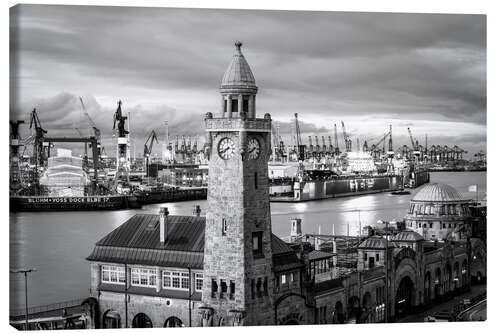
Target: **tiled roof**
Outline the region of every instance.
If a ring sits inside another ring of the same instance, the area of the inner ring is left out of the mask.
[[[235,42],[236,49],[231,62],[226,70],[221,83],[221,88],[228,88],[236,86],[250,86],[255,87],[255,79],[249,65],[246,60],[241,51],[241,42]]]
[[[139,214],[134,216],[99,241],[95,245],[102,246],[153,249],[179,251],[188,251],[203,252],[204,244],[205,217],[189,216],[177,216],[169,215],[168,218],[167,238],[165,243],[161,243],[159,235],[160,230],[159,215],[148,214]]]
[[[393,237],[392,236],[391,240],[396,242],[400,241],[405,242],[410,242],[423,241],[424,239],[421,235],[414,231],[409,230],[405,230],[405,231],[400,232]]]
[[[312,261],[316,260],[325,259],[333,257],[333,254],[327,252],[314,250],[308,253],[308,259]]]
[[[160,243],[159,215],[147,214],[137,214],[97,242],[95,247],[87,260],[96,261],[167,267],[178,267],[198,269],[203,269],[204,243],[205,217],[189,216],[168,216],[167,238],[165,243]],[[275,270],[282,271],[299,267],[303,265],[291,247],[273,233],[271,246],[273,254],[273,265]]]
[[[379,249],[385,249],[386,247],[387,241],[385,238],[374,236],[372,236],[367,239],[361,243],[358,247],[358,248]],[[391,247],[395,247],[394,243],[393,243],[389,241],[388,246]]]
[[[463,201],[467,201],[456,189],[449,185],[445,184],[431,183],[426,185],[416,193],[412,200],[412,201],[429,202],[446,202]]]

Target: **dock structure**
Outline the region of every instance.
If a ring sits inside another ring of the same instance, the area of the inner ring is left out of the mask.
[[[59,329],[82,329],[95,328],[97,313],[97,304],[93,298],[80,298],[73,300],[64,302],[60,302],[47,305],[30,307],[28,309],[28,317],[26,321],[26,309],[11,309],[9,315],[9,321],[12,326],[20,330],[36,330]],[[28,328],[26,328],[26,322],[28,322]]]

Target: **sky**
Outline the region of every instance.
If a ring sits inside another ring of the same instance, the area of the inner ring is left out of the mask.
[[[220,113],[219,85],[225,70],[231,60],[236,39],[243,43],[242,50],[254,74],[259,90],[256,103],[258,116],[270,113],[286,142],[291,140],[293,114],[298,112],[304,142],[308,136],[333,136],[334,123],[338,127],[340,148],[343,149],[340,122],[344,122],[355,147],[356,139],[376,143],[392,125],[395,148],[410,143],[407,127],[411,128],[414,137],[423,145],[427,134],[428,145],[457,145],[469,152],[468,157],[481,150],[486,151],[486,15],[416,14],[233,10],[30,5],[19,5],[11,9],[10,118],[29,120],[29,113],[36,108],[43,127],[52,135],[77,135],[75,127],[89,131],[79,98],[83,99],[86,110],[103,133],[103,141],[108,152],[114,151],[113,116],[119,99],[124,112],[130,112],[132,137],[136,154],[140,156],[147,136],[153,129],[164,139],[164,121],[168,121],[170,135],[204,136],[203,115],[207,112]],[[28,126],[23,127],[23,136],[30,135]],[[158,152],[159,144],[152,150]]]

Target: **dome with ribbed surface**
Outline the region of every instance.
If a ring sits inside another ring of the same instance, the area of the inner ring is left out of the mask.
[[[415,242],[420,241],[425,239],[421,236],[421,235],[414,231],[410,230],[405,230],[400,232],[390,239],[395,242]]]
[[[416,193],[412,200],[413,201],[428,202],[446,202],[467,201],[456,189],[446,184],[432,183],[426,185]]]
[[[255,88],[256,86],[254,77],[249,65],[246,60],[241,51],[242,42],[235,42],[236,49],[231,62],[228,67],[223,77],[221,84],[221,88],[229,88],[250,87]]]

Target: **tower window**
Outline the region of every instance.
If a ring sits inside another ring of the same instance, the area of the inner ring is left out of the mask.
[[[221,287],[221,298],[225,297],[225,296],[227,293],[227,285],[225,281],[226,280],[222,280],[220,281]]]
[[[222,234],[224,237],[227,233],[228,226],[227,225],[227,221],[224,217],[222,220]]]
[[[251,294],[253,300],[255,297],[255,281],[253,278],[251,281]]]
[[[248,106],[249,104],[249,100],[244,98],[243,101],[243,110],[244,112],[248,112],[249,110]],[[250,96],[249,98],[251,98]]]
[[[218,286],[216,280],[214,279],[212,279],[212,297],[215,298],[218,290]]]
[[[230,299],[234,299],[235,289],[235,282],[234,280],[230,280]]]
[[[262,241],[262,231],[258,232],[253,232],[252,235],[252,243],[253,255],[256,256],[263,256]]]
[[[258,278],[256,288],[257,292],[257,296],[258,298],[262,297],[262,279],[260,278]]]
[[[238,99],[234,99],[232,100],[231,109],[232,107],[231,112],[238,112]]]
[[[268,278],[266,277],[264,278],[263,291],[265,296],[268,296]]]
[[[256,171],[254,174],[254,186],[256,190],[258,187],[258,174]]]
[[[377,252],[376,257],[376,261],[378,262],[380,258],[380,256]]]

